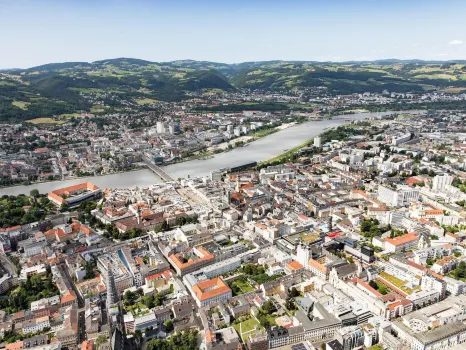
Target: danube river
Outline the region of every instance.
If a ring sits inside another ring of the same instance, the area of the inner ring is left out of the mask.
[[[0,190],[0,196],[7,194],[8,195],[29,194],[32,189],[38,189],[40,193],[46,193],[59,188],[73,185],[88,181],[93,183],[102,188],[131,188],[136,186],[147,187],[153,184],[161,181],[161,179],[148,169],[143,169],[134,171],[127,172],[108,175],[89,177],[84,177],[70,180],[46,182],[25,186],[18,186],[2,188]]]
[[[272,158],[297,145],[318,135],[326,129],[341,125],[347,120],[363,119],[373,116],[389,114],[393,112],[384,112],[382,113],[362,113],[338,116],[331,120],[317,121],[312,121],[294,126],[277,132],[255,141],[244,147],[236,148],[229,152],[217,154],[212,158],[205,160],[196,160],[170,165],[163,169],[175,179],[191,176],[191,177],[208,175],[212,170],[237,166],[256,161],[262,161]],[[134,171],[109,175],[50,182],[24,186],[9,187],[0,189],[0,195],[9,195],[28,194],[33,189],[38,189],[40,193],[47,193],[55,189],[80,183],[85,181],[89,181],[102,188],[119,188],[146,187],[152,184],[162,182],[160,178],[145,168],[144,170]],[[415,113],[420,111],[410,111]]]

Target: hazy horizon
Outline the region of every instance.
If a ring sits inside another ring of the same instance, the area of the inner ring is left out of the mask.
[[[155,62],[167,62],[177,60],[190,60],[232,63],[278,60],[287,61],[315,61],[324,62],[369,61],[385,59],[409,60],[413,59],[443,61],[466,60],[466,25],[463,16],[466,11],[466,2],[457,0],[432,1],[428,0],[291,0],[285,3],[277,0],[198,1],[174,0],[168,2],[143,0],[72,0],[68,1],[46,0],[0,0],[0,31],[3,41],[0,69],[27,68],[49,63],[66,62],[89,62],[122,57],[142,59]]]

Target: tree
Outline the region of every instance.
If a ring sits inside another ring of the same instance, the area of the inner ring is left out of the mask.
[[[170,320],[166,320],[164,323],[166,333],[171,333],[169,332],[173,331],[174,327],[173,322]]]
[[[292,298],[288,298],[287,300],[286,298],[285,305],[286,309],[291,310],[289,311],[294,310],[296,309],[296,306],[293,299]]]
[[[106,342],[107,341],[107,337],[105,335],[101,335],[96,339],[95,343],[96,347],[97,350],[99,350],[100,346]]]
[[[371,237],[375,237],[380,235],[381,234],[380,229],[378,226],[372,226],[369,231]]]
[[[261,310],[262,310],[264,314],[268,314],[269,315],[276,311],[276,308],[274,304],[271,300],[268,300],[262,305]]]
[[[138,297],[139,296],[135,293],[129,290],[124,294],[124,297],[125,301],[130,302],[128,303],[133,303]]]
[[[30,191],[30,195],[31,197],[36,198],[39,196],[39,190],[35,189],[34,189]]]
[[[361,231],[364,232],[368,232],[370,230],[371,226],[372,226],[371,221],[367,220],[363,220],[363,222],[361,224]]]
[[[300,292],[295,288],[297,287],[292,287],[290,291],[290,295],[293,299],[294,298],[300,295]]]
[[[163,339],[154,339],[150,340],[147,344],[147,350],[198,350],[197,341],[197,331],[183,331],[175,334],[169,338]]]
[[[60,211],[63,212],[67,212],[69,209],[69,205],[65,202],[66,203],[62,203],[60,207]]]
[[[138,329],[134,333],[134,337],[137,344],[138,349],[140,345],[143,338],[142,331]]]
[[[457,279],[462,279],[466,277],[466,262],[462,261],[461,261],[457,268],[454,271],[454,277]]]

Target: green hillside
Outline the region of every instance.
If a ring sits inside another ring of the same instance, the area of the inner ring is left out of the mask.
[[[466,62],[434,62],[387,60],[371,62],[352,62],[340,63],[289,61],[246,62],[238,64],[228,64],[189,60],[157,63],[144,60],[128,58],[118,58],[92,62],[75,62],[53,63],[27,69],[4,70],[0,72],[0,121],[18,122],[29,119],[81,112],[117,110],[125,106],[132,105],[134,109],[150,108],[150,103],[140,103],[140,101],[177,101],[198,96],[202,97],[206,93],[246,89],[284,92],[324,86],[328,95],[374,92],[417,92],[437,90],[453,93],[466,92]],[[107,109],[93,107],[94,101],[102,101]]]

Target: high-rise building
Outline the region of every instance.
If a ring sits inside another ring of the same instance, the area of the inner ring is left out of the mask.
[[[165,133],[165,126],[163,122],[162,121],[158,121],[156,125],[157,134],[158,133]]]
[[[115,283],[113,270],[111,266],[109,264],[108,268],[107,277],[107,309],[109,309],[113,307],[118,303],[119,299],[119,298]]]
[[[310,250],[308,246],[303,244],[300,242],[297,247],[297,261],[306,268],[309,264],[310,254]]]
[[[314,146],[318,148],[320,148],[322,145],[322,141],[320,136],[316,136],[314,139]]]
[[[446,186],[451,185],[451,184],[453,180],[453,176],[447,175],[438,175],[434,177],[432,185],[432,190],[439,191],[443,190]]]

